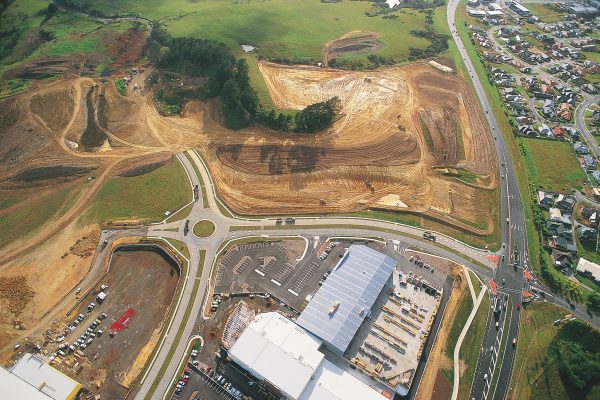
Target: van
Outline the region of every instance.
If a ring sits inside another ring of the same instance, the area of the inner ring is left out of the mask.
[[[95,339],[91,338],[87,340],[87,345],[90,345],[93,341]]]
[[[58,350],[57,354],[58,352],[58,356],[59,354],[61,357],[65,357],[66,355],[66,353],[62,350]]]

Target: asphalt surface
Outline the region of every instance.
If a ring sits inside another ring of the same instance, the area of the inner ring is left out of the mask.
[[[455,27],[455,14],[460,0],[450,0],[447,9],[447,18],[451,31],[452,36],[462,57],[468,73],[472,80],[473,86],[485,113],[486,119],[492,131],[497,156],[500,164],[501,184],[501,212],[502,238],[505,245],[501,251],[501,255],[504,259],[496,270],[494,278],[500,287],[507,291],[513,304],[521,304],[523,281],[523,272],[520,267],[516,271],[508,264],[517,262],[521,265],[528,261],[526,235],[523,205],[512,161],[498,123],[473,64]],[[503,399],[507,393],[515,354],[511,351],[505,352],[504,357],[494,358],[482,351],[478,361],[474,380],[471,391],[471,397],[477,400],[488,398],[490,386],[488,382],[491,378],[488,371],[499,374],[498,381],[495,391],[492,395],[494,399]],[[511,307],[507,307],[505,322],[501,326],[503,330],[508,329],[508,338],[514,338],[518,336],[520,314]],[[496,342],[497,333],[495,323],[488,317],[488,324],[484,340],[485,344]],[[517,260],[513,251],[517,245]],[[488,380],[483,378],[488,373]],[[493,329],[488,325],[493,324]]]

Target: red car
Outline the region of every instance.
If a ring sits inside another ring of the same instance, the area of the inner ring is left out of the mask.
[[[521,307],[521,306],[519,303],[516,307],[517,311],[520,311]]]

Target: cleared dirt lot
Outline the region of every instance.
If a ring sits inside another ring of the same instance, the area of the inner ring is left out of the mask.
[[[276,107],[298,110],[312,103],[338,96],[342,104],[342,114],[332,128],[314,135],[282,134],[257,126],[233,132],[221,126],[220,106],[214,101],[187,103],[180,117],[163,117],[157,112],[150,89],[145,87],[150,70],[133,78],[139,89],[122,96],[117,92],[112,81],[97,81],[87,78],[64,79],[33,90],[0,103],[0,126],[5,133],[5,144],[1,153],[0,189],[37,185],[84,176],[92,170],[99,181],[106,175],[120,173],[144,163],[154,155],[177,152],[190,147],[201,149],[214,176],[219,194],[235,211],[246,214],[343,212],[377,208],[426,214],[436,219],[478,234],[490,234],[494,210],[480,206],[489,203],[497,184],[495,159],[491,137],[476,99],[465,82],[453,75],[445,74],[423,63],[374,71],[352,71],[261,63],[260,68]],[[14,180],[23,173],[50,175],[43,181]],[[468,173],[469,180],[448,172],[447,167]],[[89,147],[90,136],[94,144],[103,143],[100,147]]]
[[[83,352],[86,358],[74,359],[71,351],[65,359],[61,368],[65,372],[75,377],[94,393],[108,399],[124,398],[128,391],[128,387],[137,377],[158,341],[166,313],[170,305],[179,277],[178,266],[161,253],[147,248],[135,247],[128,247],[115,252],[112,257],[109,272],[100,284],[108,285],[107,296],[102,304],[98,304],[96,297],[100,290],[99,285],[83,300],[80,307],[71,314],[76,318],[80,312],[86,317],[73,332],[67,335],[66,341],[71,344],[80,337],[95,319],[105,312],[107,316],[94,331],[102,330],[104,334],[95,337]],[[128,309],[133,309],[134,314],[125,324],[126,328],[110,337],[111,325],[121,317]],[[83,369],[78,372],[73,371],[73,366],[78,360]],[[97,304],[92,312],[88,313],[88,305],[92,302]]]

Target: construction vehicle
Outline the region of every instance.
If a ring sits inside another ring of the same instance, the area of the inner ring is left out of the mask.
[[[188,236],[187,235],[189,231],[189,222],[191,221],[187,220],[186,220],[184,228],[184,236]]]

